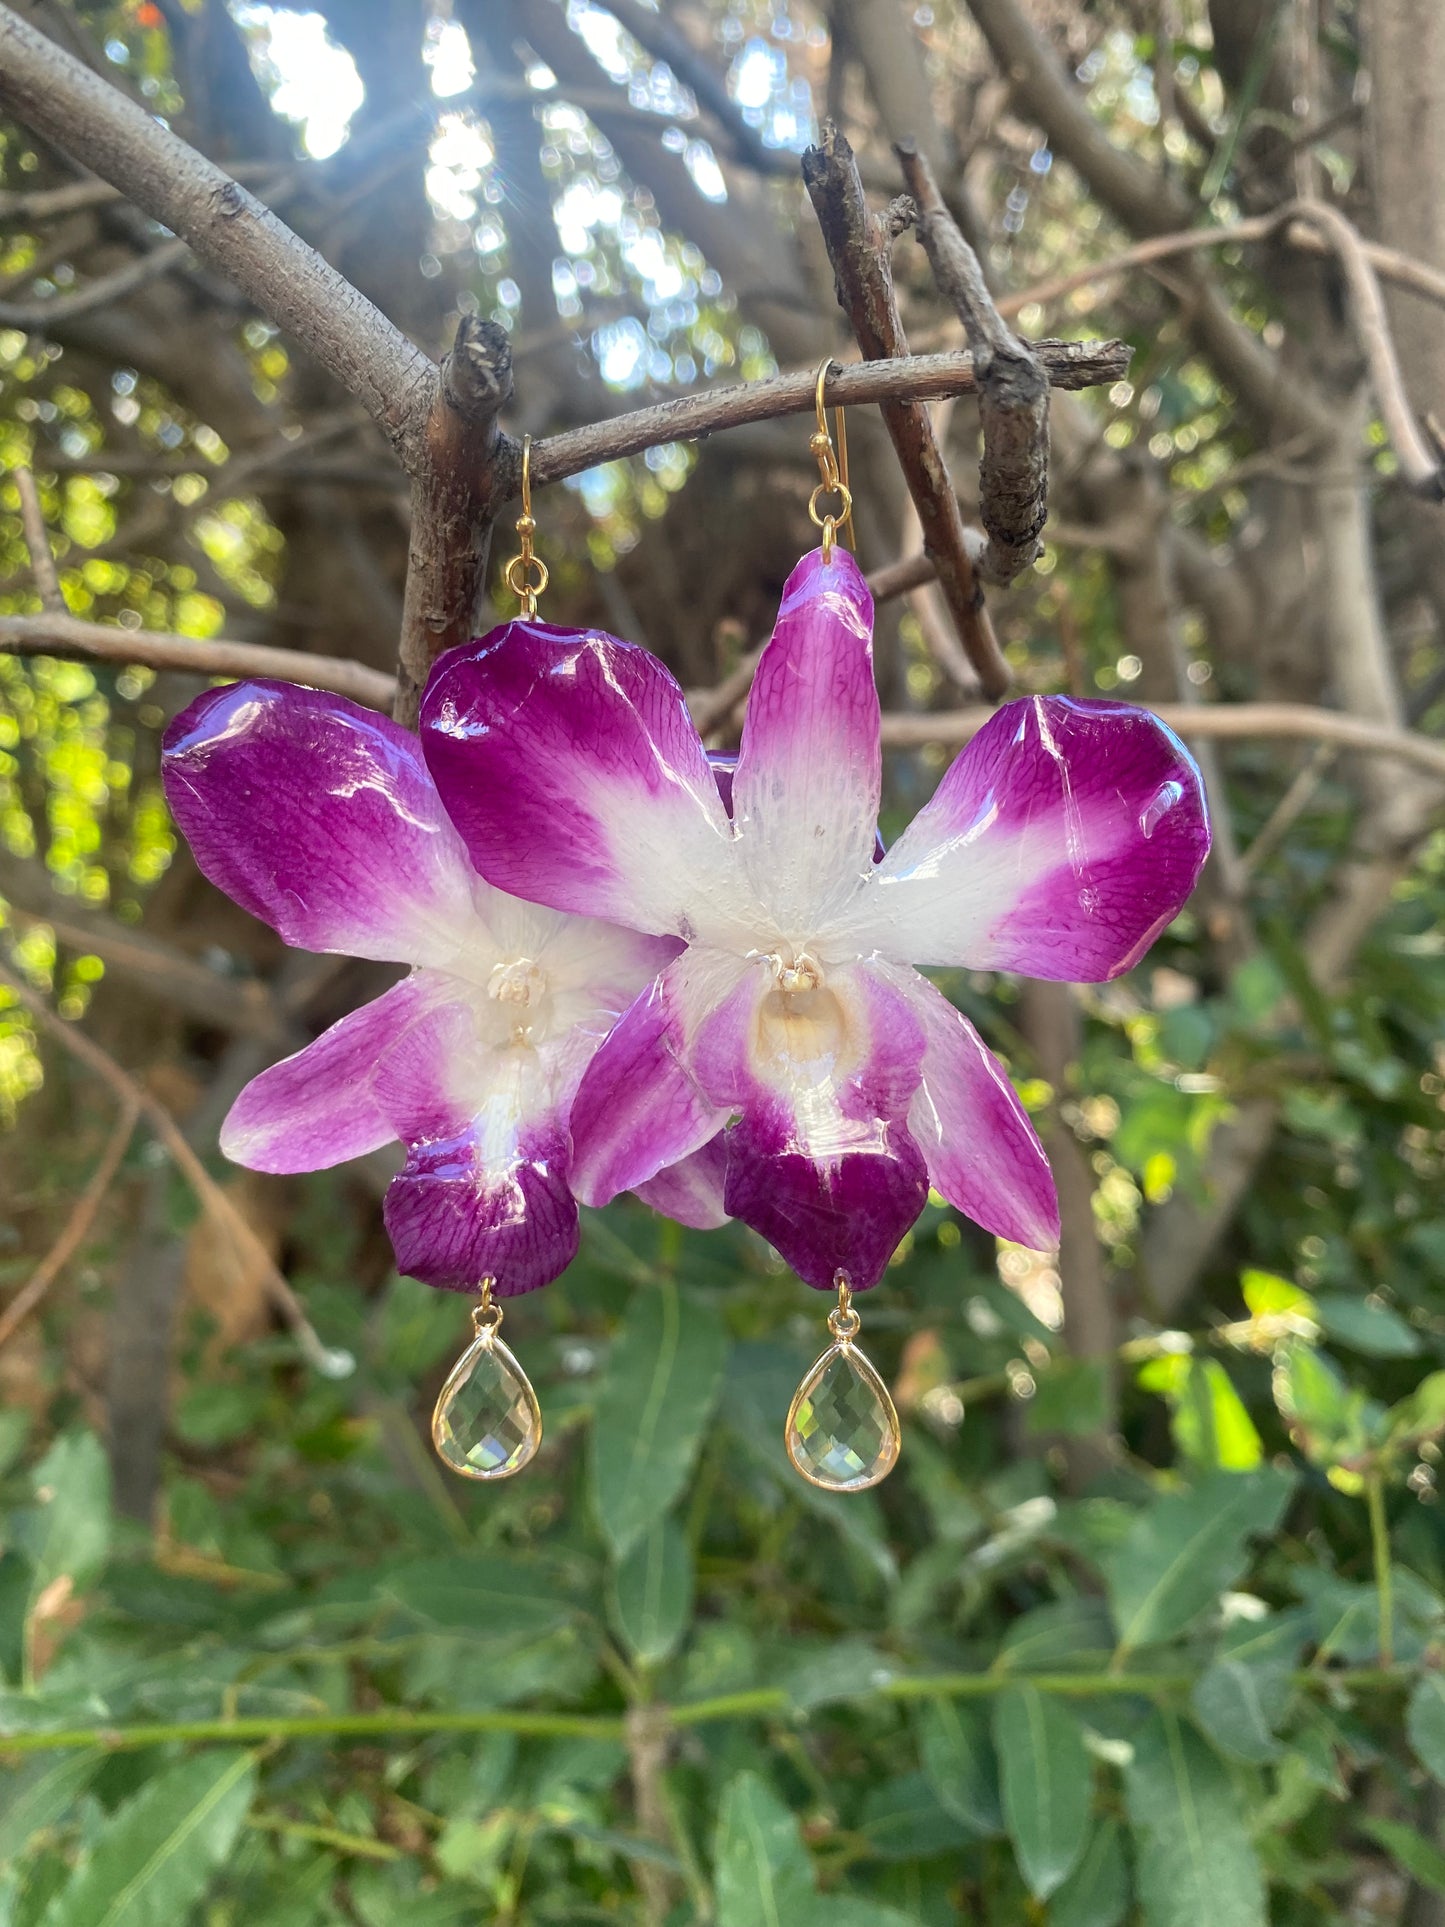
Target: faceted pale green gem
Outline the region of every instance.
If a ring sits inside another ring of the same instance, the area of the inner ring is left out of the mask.
[[[541,1414],[533,1388],[509,1347],[492,1331],[485,1332],[466,1350],[449,1376],[435,1407],[432,1430],[436,1451],[455,1472],[472,1479],[493,1480],[508,1477],[523,1468],[537,1452],[542,1436]]]
[[[896,1464],[901,1442],[897,1415],[886,1386],[869,1361],[850,1343],[838,1342],[820,1357],[798,1388],[788,1419],[786,1437],[787,1452],[797,1470],[814,1484],[836,1491],[859,1491],[880,1482]]]

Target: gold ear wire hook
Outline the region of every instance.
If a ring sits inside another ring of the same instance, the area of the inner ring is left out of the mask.
[[[534,554],[533,539],[537,527],[531,511],[531,483],[530,472],[531,436],[524,434],[522,450],[521,489],[522,513],[515,525],[520,544],[520,552],[508,562],[504,575],[507,586],[520,602],[523,615],[529,618],[535,617],[538,596],[546,589],[549,581],[549,571],[546,564]]]
[[[820,481],[810,497],[809,518],[822,532],[822,552],[825,565],[830,563],[838,532],[851,526],[853,499],[848,483],[847,444],[844,411],[840,404],[835,409],[838,441],[836,450],[828,427],[824,397],[826,380],[833,363],[830,356],[819,367],[815,390],[816,429],[808,444],[818,462]],[[837,495],[840,511],[820,514],[819,499],[828,494]]]

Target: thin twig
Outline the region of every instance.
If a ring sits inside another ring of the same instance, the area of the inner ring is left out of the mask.
[[[1186,740],[1272,738],[1325,741],[1408,763],[1445,780],[1445,745],[1417,733],[1322,708],[1290,703],[1231,703],[1210,705],[1174,704],[1144,705]],[[982,707],[967,710],[918,714],[884,714],[883,739],[885,746],[900,748],[934,744],[953,746],[967,742],[985,725],[993,711]]]
[[[1405,389],[1378,280],[1352,223],[1336,209],[1320,201],[1299,201],[1286,211],[1315,226],[1331,244],[1349,289],[1356,330],[1365,357],[1382,420],[1406,481],[1414,493],[1435,501],[1445,500],[1445,478],[1439,458],[1421,430]]]
[[[0,983],[18,1000],[44,1030],[112,1089],[124,1106],[134,1105],[156,1132],[200,1204],[235,1247],[239,1247],[262,1274],[268,1298],[290,1330],[309,1362],[326,1376],[340,1374],[344,1356],[325,1346],[310,1322],[301,1303],[253,1229],[209,1173],[167,1109],[82,1030],[60,1019],[25,983],[0,964]]]
[[[866,361],[906,355],[907,345],[892,286],[888,227],[869,213],[851,147],[836,127],[828,122],[817,145],[803,155],[803,175],[834,270],[838,298]],[[955,491],[925,407],[917,400],[888,402],[881,410],[919,517],[925,550],[934,561],[941,587],[964,648],[986,695],[997,698],[1007,690],[1011,676],[989,621]]]
[[[188,241],[173,239],[153,247],[108,274],[99,277],[66,294],[25,302],[0,302],[0,326],[29,331],[64,323],[119,301],[192,258],[192,250]]]
[[[23,1287],[0,1314],[0,1349],[5,1345],[24,1322],[38,1309],[51,1287],[87,1237],[127,1149],[140,1114],[140,1104],[133,1098],[126,1099],[92,1176],[72,1208],[60,1234]]]
[[[36,589],[44,609],[51,616],[65,616],[67,611],[38,491],[33,474],[28,467],[20,466],[12,472],[20,500],[22,527]]]
[[[267,677],[299,682],[348,697],[371,708],[389,709],[395,696],[396,678],[351,660],[231,640],[200,640],[176,634],[103,626],[69,615],[0,616],[0,650],[12,653],[136,665],[209,677]]]
[[[1238,858],[1237,877],[1240,882],[1247,880],[1280,848],[1294,825],[1307,808],[1338,756],[1338,749],[1334,744],[1326,742],[1318,744],[1305,764],[1298,772],[1262,827]]]
[[[962,320],[977,372],[983,448],[979,474],[979,513],[989,540],[977,567],[986,581],[1006,586],[1035,561],[1048,511],[1049,439],[1049,381],[1036,355],[1005,323],[993,301],[981,265],[942,199],[927,158],[914,141],[894,146],[917,209],[916,229],[940,290]]]
[[[999,313],[1011,317],[1032,306],[1046,307],[1077,291],[1119,279],[1139,267],[1184,254],[1264,241],[1280,231],[1282,215],[1277,212],[1219,226],[1194,227],[1145,239],[1092,266],[1041,282],[998,300]],[[1438,305],[1445,306],[1445,274],[1400,251],[1364,239],[1360,243],[1366,259],[1379,277]],[[1332,251],[1329,241],[1302,221],[1294,221],[1292,208],[1284,211],[1290,223],[1283,228],[1283,240],[1301,251],[1322,256]]]
[[[557,482],[606,461],[621,459],[673,441],[700,439],[718,431],[812,411],[817,371],[800,370],[750,383],[694,391],[673,400],[553,436],[533,445],[531,476],[535,486]],[[901,349],[897,356],[832,367],[825,381],[825,401],[831,405],[921,403],[976,392],[978,384],[972,356],[964,351],[912,356]],[[1120,340],[1073,342],[1043,340],[1030,343],[1054,387],[1075,390],[1112,383],[1127,374],[1132,350]],[[520,444],[503,437],[497,459],[499,495],[513,495],[520,480]]]
[[[527,1708],[418,1710],[400,1706],[365,1712],[333,1712],[287,1716],[264,1715],[13,1731],[5,1735],[5,1751],[17,1755],[99,1747],[111,1752],[172,1744],[278,1743],[288,1739],[384,1737],[445,1733],[512,1733],[522,1737],[623,1739],[625,1720],[614,1713],[562,1713]],[[1011,1668],[995,1667],[986,1671],[883,1676],[860,1673],[850,1699],[864,1703],[922,1702],[951,1699],[989,1699],[1010,1688],[1018,1677]],[[1030,1674],[1029,1684],[1045,1696],[1081,1700],[1130,1697],[1173,1699],[1187,1695],[1197,1682],[1197,1673],[1183,1670],[1142,1672],[1084,1671]],[[668,1729],[686,1732],[702,1725],[731,1720],[797,1719],[799,1708],[784,1687],[763,1686],[657,1708]],[[1300,1691],[1337,1695],[1349,1692],[1405,1692],[1421,1677],[1418,1667],[1314,1666],[1290,1674],[1290,1683]]]

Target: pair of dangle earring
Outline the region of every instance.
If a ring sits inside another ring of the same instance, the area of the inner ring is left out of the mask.
[[[838,1303],[827,1319],[832,1342],[808,1370],[792,1399],[785,1425],[786,1452],[795,1469],[815,1487],[838,1492],[858,1492],[880,1483],[896,1465],[902,1441],[899,1420],[886,1384],[855,1342],[862,1325],[845,1273],[837,1274]],[[492,1297],[493,1279],[486,1278],[472,1316],[474,1338],[448,1375],[433,1412],[432,1439],[439,1457],[456,1474],[478,1482],[495,1482],[520,1472],[536,1454],[542,1439],[542,1417],[535,1391],[515,1355],[499,1334],[505,1313]]]

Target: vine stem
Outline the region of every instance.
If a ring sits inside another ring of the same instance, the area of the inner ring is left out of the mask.
[[[626,1739],[624,1716],[498,1710],[419,1713],[394,1709],[375,1713],[302,1716],[291,1718],[250,1717],[60,1729],[0,1736],[0,1756],[95,1747],[109,1751],[135,1750],[163,1744],[272,1742],[319,1737],[347,1738],[440,1733],[511,1733],[523,1738]],[[997,1669],[986,1672],[900,1676],[846,1697],[852,1700],[896,1701],[991,1697],[1024,1682],[1051,1696],[1082,1699],[1127,1696],[1161,1699],[1189,1692],[1197,1676],[1191,1672],[1025,1674]],[[652,1709],[660,1728],[678,1731],[729,1719],[801,1718],[801,1711],[781,1688],[758,1689]],[[1381,1691],[1399,1687],[1415,1677],[1413,1668],[1386,1666],[1299,1670],[1292,1677],[1300,1689]]]
[[[1371,1534],[1373,1567],[1377,1592],[1379,1621],[1379,1655],[1382,1667],[1393,1667],[1393,1568],[1384,1498],[1383,1479],[1377,1471],[1367,1476],[1366,1492]]]

